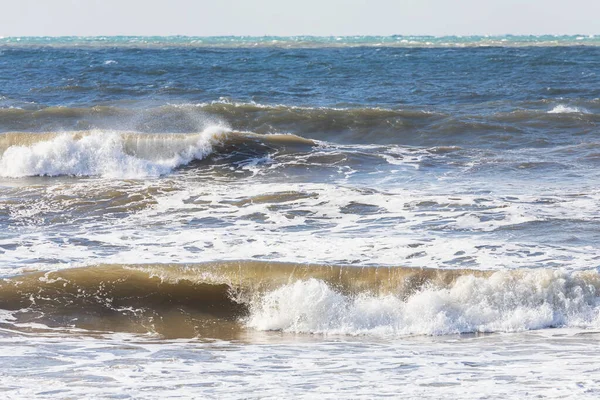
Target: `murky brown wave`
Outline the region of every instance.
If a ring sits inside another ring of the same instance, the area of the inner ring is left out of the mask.
[[[32,322],[54,328],[81,328],[91,331],[120,331],[142,333],[151,332],[166,337],[234,337],[245,329],[243,322],[264,298],[282,288],[309,282],[322,282],[333,291],[349,298],[369,296],[381,299],[391,295],[399,301],[408,301],[422,291],[433,290],[450,290],[473,279],[483,279],[482,284],[499,281],[504,285],[518,285],[520,280],[530,281],[533,274],[537,274],[534,283],[551,291],[559,287],[560,291],[551,296],[575,296],[583,290],[591,295],[600,288],[600,279],[596,271],[581,272],[572,276],[561,276],[547,272],[520,270],[500,272],[460,269],[452,270],[391,267],[364,267],[300,264],[262,261],[225,261],[194,264],[101,265],[40,273],[33,273],[6,279],[0,282],[0,308],[12,311],[14,320],[8,321],[19,329],[30,329]],[[537,307],[538,300],[532,293],[530,298],[515,298],[513,307]],[[558,301],[546,296],[546,301]]]
[[[196,264],[118,265],[103,265],[24,275],[0,281],[0,309],[16,311],[14,315],[20,324],[34,322],[57,328],[77,327],[92,331],[154,332],[166,337],[227,336],[244,329],[239,320],[248,314],[250,304],[266,292],[288,284],[309,279],[317,279],[348,295],[367,294],[376,295],[392,294],[402,297],[408,297],[426,285],[447,286],[463,275],[487,276],[489,272],[465,270],[444,270],[391,267],[361,267],[299,264],[257,261],[232,261]]]

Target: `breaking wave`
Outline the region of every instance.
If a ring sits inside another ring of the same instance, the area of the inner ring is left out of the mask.
[[[19,276],[0,281],[0,308],[12,311],[3,323],[19,326],[36,323],[52,327],[70,327],[114,331],[150,332],[171,337],[222,335],[224,331],[251,329],[299,333],[395,336],[419,334],[432,335],[485,332],[511,332],[556,327],[598,328],[600,324],[600,274],[595,270],[572,272],[561,270],[512,270],[496,271],[421,269],[397,267],[365,267],[314,265],[253,261],[231,261],[185,265],[103,265]]]
[[[547,112],[550,114],[567,114],[571,113],[588,114],[589,112],[583,108],[568,106],[560,104],[556,106],[551,110]]]
[[[110,106],[98,106],[87,108],[48,107],[36,109],[0,108],[0,123],[3,131],[37,132],[41,129],[58,132],[66,127],[77,130],[120,131],[130,131],[148,133],[193,133],[202,131],[205,126],[223,126],[222,120],[233,131],[267,134],[290,133],[311,139],[343,144],[361,144],[425,146],[477,145],[487,147],[518,147],[535,145],[540,136],[534,133],[541,129],[544,139],[551,142],[557,140],[555,132],[566,129],[575,130],[580,134],[591,132],[593,128],[600,120],[597,101],[580,102],[575,106],[555,105],[549,111],[545,102],[534,102],[506,105],[489,105],[497,111],[490,111],[483,120],[477,113],[452,113],[432,107],[409,108],[351,107],[347,108],[325,107],[304,107],[281,104],[271,105],[221,100],[208,103],[190,104],[173,104],[141,109]]]
[[[150,134],[131,132],[99,131],[84,131],[64,133],[8,133],[0,134],[0,176],[9,177],[70,175],[71,176],[98,176],[114,178],[135,178],[165,175],[177,168],[196,160],[202,160],[216,151],[232,152],[239,148],[250,150],[260,147],[271,148],[278,147],[308,146],[315,145],[312,141],[291,135],[260,135],[249,133],[235,132],[220,126],[212,126],[199,133],[181,134]]]

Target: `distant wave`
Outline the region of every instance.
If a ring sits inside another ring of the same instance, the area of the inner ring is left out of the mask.
[[[412,36],[394,35],[392,36],[238,36],[204,37],[170,36],[162,37],[127,36],[65,37],[0,37],[0,46],[25,47],[40,46],[63,47],[130,47],[134,48],[167,47],[245,48],[250,47],[299,48],[346,47],[486,47],[492,46],[503,47],[536,46],[600,46],[600,37],[592,35],[541,35],[517,36],[513,35],[497,36]]]
[[[162,327],[172,333],[194,332],[193,325],[234,323],[254,329],[303,333],[393,336],[415,334],[434,335],[479,332],[510,332],[555,327],[600,327],[600,276],[597,271],[568,272],[557,270],[514,270],[492,271],[421,269],[394,267],[362,267],[294,264],[257,261],[233,261],[185,265],[106,265],[26,275],[0,281],[0,308],[13,311],[15,321],[37,315],[40,322],[58,327],[66,320],[82,327],[99,326],[109,330],[132,329],[138,331],[153,330],[158,325],[148,322],[168,316],[182,326]],[[182,315],[175,320],[173,314]]]

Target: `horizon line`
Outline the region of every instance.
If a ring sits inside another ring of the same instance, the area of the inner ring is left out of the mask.
[[[252,35],[238,35],[234,34],[208,35],[168,34],[105,34],[83,35],[0,35],[0,39],[21,38],[75,38],[138,37],[185,38],[224,38],[228,37],[243,38],[267,38],[271,37],[290,38],[297,38],[301,37],[310,38],[356,38],[379,37],[383,38],[406,37],[431,38],[462,37],[462,38],[477,37],[582,37],[593,38],[600,35],[600,32],[596,34],[572,33],[515,34],[513,33],[491,34],[446,34],[442,35],[424,34],[347,34],[338,35],[332,34],[327,35],[299,34],[284,35],[274,34]]]

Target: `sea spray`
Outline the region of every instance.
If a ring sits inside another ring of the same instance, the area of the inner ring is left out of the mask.
[[[393,294],[373,295],[368,293],[342,294],[323,282],[315,279],[300,281],[286,285],[266,294],[251,307],[251,315],[246,322],[248,326],[262,330],[281,330],[289,332],[306,333],[397,336],[414,334],[437,335],[479,332],[511,332],[556,327],[577,327],[600,328],[600,298],[598,294],[598,274],[585,277],[558,271],[533,270],[515,272],[506,271],[496,272],[489,277],[461,276],[450,286],[425,285],[415,293],[405,298]]]
[[[36,134],[24,135],[30,144],[8,146],[0,156],[0,176],[10,177],[71,175],[76,176],[99,176],[111,178],[138,178],[164,175],[176,168],[193,160],[201,160],[212,152],[214,144],[227,135],[228,129],[218,126],[206,128],[200,134],[178,135],[157,137],[150,134],[127,135],[120,132],[89,131],[84,134],[78,133],[59,133],[50,137],[40,135],[43,141],[36,141]]]

